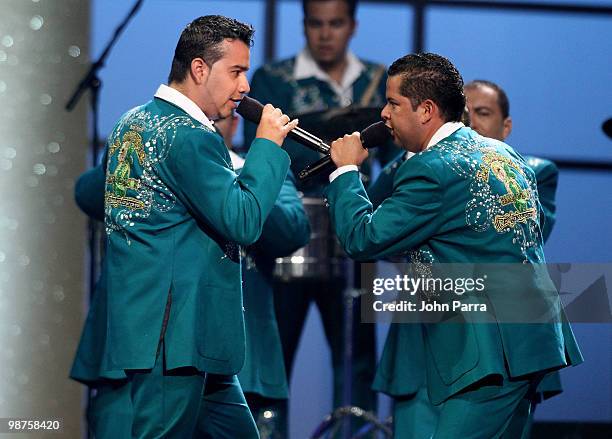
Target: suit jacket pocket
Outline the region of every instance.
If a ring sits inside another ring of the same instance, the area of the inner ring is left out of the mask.
[[[240,291],[235,291],[231,289],[207,285],[198,292],[197,305],[198,314],[196,328],[197,326],[196,341],[199,355],[207,359],[234,363],[244,356],[244,325],[242,311],[242,301]]]

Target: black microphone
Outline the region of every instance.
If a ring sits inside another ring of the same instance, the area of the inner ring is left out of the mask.
[[[602,123],[602,129],[607,136],[612,139],[612,118],[610,118],[608,119]]]
[[[385,143],[392,138],[389,130],[382,121],[380,121],[370,125],[361,132],[360,135],[362,146],[366,149],[377,147]],[[335,166],[329,154],[328,154],[299,172],[298,176],[300,180],[304,180],[325,171],[331,173]]]
[[[323,140],[304,130],[298,127],[296,127],[288,133],[288,136],[297,142],[309,148],[320,153],[329,154],[330,146],[325,144]],[[244,95],[235,111],[246,120],[256,123],[260,122],[263,110],[263,105],[257,100]]]

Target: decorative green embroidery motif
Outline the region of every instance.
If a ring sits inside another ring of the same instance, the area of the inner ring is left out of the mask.
[[[510,155],[504,144],[477,136],[463,138],[459,141],[443,141],[434,147],[419,154],[438,154],[454,173],[469,181],[470,198],[465,207],[466,224],[478,232],[484,232],[492,227],[500,234],[513,233],[512,243],[519,246],[523,255],[536,248],[539,241],[539,233],[536,183],[532,173],[528,173],[522,163]]]
[[[132,169],[136,160],[141,167],[144,163],[145,159],[145,153],[143,149],[142,138],[138,131],[142,131],[139,126],[130,127],[135,130],[126,132],[123,136],[121,141],[117,137],[109,150],[109,157],[112,158],[117,155],[117,164],[114,172],[107,174],[106,183],[111,189],[105,193],[105,203],[113,207],[118,207],[123,206],[130,210],[144,209],[144,202],[133,197],[127,196],[128,188],[136,192],[140,187],[140,180],[136,178],[131,177]]]
[[[517,222],[526,223],[530,219],[536,219],[537,215],[537,211],[535,207],[529,207],[532,198],[532,194],[529,188],[522,188],[518,181],[519,173],[523,180],[527,178],[524,172],[517,163],[502,155],[496,152],[486,152],[483,157],[483,162],[481,165],[481,170],[477,173],[477,177],[487,184],[492,171],[493,176],[502,183],[506,191],[506,194],[499,196],[499,202],[503,206],[513,205],[516,210],[500,214],[494,216],[493,225],[499,233],[515,226]]]
[[[109,137],[107,172],[105,196],[105,225],[108,236],[115,231],[121,231],[130,243],[126,229],[147,220],[153,211],[166,212],[176,205],[176,197],[159,176],[157,166],[167,158],[180,128],[196,129],[210,131],[208,128],[185,115],[161,115],[146,111],[144,107],[137,107],[124,115]]]

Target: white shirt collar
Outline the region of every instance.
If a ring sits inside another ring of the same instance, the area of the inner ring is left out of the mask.
[[[162,83],[155,94],[155,97],[168,102],[180,108],[193,118],[214,131],[215,129],[213,123],[208,118],[198,105],[186,96],[177,90]]]
[[[426,148],[427,149],[435,145],[461,128],[465,126],[462,122],[447,122],[441,126],[434,134],[430,140]]]
[[[427,149],[435,145],[445,138],[449,136],[464,126],[463,122],[446,122],[436,131],[428,143],[425,149]],[[407,150],[405,158],[406,160],[410,158],[416,154]]]
[[[346,55],[347,62],[347,66],[340,84],[335,81],[325,72],[321,69],[312,56],[306,47],[297,55],[294,67],[294,78],[297,80],[314,77],[329,84],[336,94],[342,97],[349,95],[347,99],[352,100],[352,85],[359,77],[365,68],[364,64],[349,50]]]

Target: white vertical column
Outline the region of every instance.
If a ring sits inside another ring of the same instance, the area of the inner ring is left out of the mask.
[[[84,170],[87,147],[87,95],[72,113],[64,111],[64,104],[81,76],[87,68],[90,24],[88,0],[2,0],[0,16],[0,418],[16,417],[61,418],[64,423],[63,437],[80,437],[82,388],[67,378],[83,320],[85,237],[85,219],[73,202],[74,179]],[[27,436],[41,437],[39,432]]]

